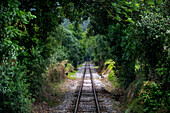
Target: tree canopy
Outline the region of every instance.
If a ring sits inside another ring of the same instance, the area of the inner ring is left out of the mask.
[[[121,84],[122,88],[127,89],[132,82],[141,78],[143,84],[146,83],[145,86],[141,86],[138,91],[142,95],[135,97],[140,100],[143,106],[144,112],[157,112],[162,109],[169,109],[169,83],[170,79],[169,74],[169,67],[170,50],[169,46],[170,28],[170,0],[42,0],[8,0],[0,2],[0,96],[1,100],[0,105],[0,111],[9,112],[30,112],[32,102],[36,99],[41,92],[44,82],[43,74],[50,65],[67,59],[75,67],[86,59],[90,59],[101,66],[103,66],[105,61],[111,58],[114,62],[115,74]],[[136,66],[139,66],[140,70],[136,71]],[[156,89],[160,91],[155,93]],[[129,109],[133,112],[134,109]],[[147,91],[149,89],[149,94]]]

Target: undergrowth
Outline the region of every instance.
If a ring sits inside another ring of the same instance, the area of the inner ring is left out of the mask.
[[[120,87],[120,84],[116,75],[114,74],[118,71],[116,69],[115,62],[111,59],[107,60],[106,60],[105,64],[106,68],[106,72],[105,70],[104,74],[109,73],[108,78],[109,82],[110,80],[112,84],[116,87]]]
[[[69,73],[68,76],[68,78],[72,79],[76,79],[76,77],[74,77],[77,72],[75,69],[74,71]]]
[[[59,105],[63,98],[63,94],[64,95],[61,91],[60,84],[62,84],[64,81],[66,77],[66,74],[69,73],[68,77],[73,78],[70,76],[76,73],[76,71],[73,70],[74,68],[68,61],[69,60],[65,60],[60,63],[56,63],[50,66],[44,75],[43,75],[45,82],[43,85],[43,89],[40,95],[39,96],[38,102],[40,102],[38,103],[44,102],[48,103],[48,107],[49,105],[50,107]],[[71,72],[72,70],[74,71],[72,72]]]
[[[133,104],[129,105],[128,109],[124,112],[126,113],[143,113],[143,107],[140,102],[139,99],[135,99],[132,103]]]
[[[108,76],[108,80],[112,82],[112,84],[116,87],[120,87],[120,84],[118,82],[118,78],[114,75],[114,71],[111,71],[109,75]]]

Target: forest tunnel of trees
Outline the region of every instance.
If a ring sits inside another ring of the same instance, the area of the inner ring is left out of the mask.
[[[49,67],[57,62],[60,63],[64,60],[68,60],[75,68],[86,60],[93,60],[93,62],[99,65],[99,68],[105,68],[105,62],[112,60],[110,67],[112,73],[117,79],[121,86],[125,91],[132,83],[136,83],[135,100],[132,104],[141,105],[144,112],[168,112],[170,103],[170,93],[169,88],[170,84],[169,67],[170,49],[169,45],[170,33],[170,0],[4,0],[6,1],[1,0],[0,3],[0,112],[30,112],[31,105],[39,96],[44,83],[45,83],[44,74]],[[135,108],[130,108],[131,112],[135,112]]]

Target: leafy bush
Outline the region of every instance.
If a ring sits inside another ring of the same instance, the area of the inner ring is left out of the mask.
[[[42,75],[42,73],[45,73],[46,67],[45,69],[46,65],[44,62],[44,60],[42,56],[41,55],[42,51],[41,48],[37,47],[32,47],[30,50],[31,54],[30,52],[28,59],[27,57],[27,61],[23,62],[26,64],[28,71],[28,73],[26,77],[24,78],[26,78],[28,83],[31,83],[29,89],[29,90],[32,94],[33,97],[37,97],[40,92],[42,88],[43,82],[44,81]]]
[[[71,31],[70,31],[66,29],[64,29],[63,35],[64,39],[63,37],[61,41],[62,42],[62,46],[63,46],[65,47],[67,51],[66,52],[68,55],[68,59],[70,62],[71,63],[72,63],[74,67],[76,67],[78,62],[80,59],[79,55],[81,54],[80,49],[80,44],[77,38],[75,37],[74,36]]]
[[[65,67],[65,73],[73,72],[74,70],[74,68],[71,63],[70,64],[68,60],[64,60],[60,63]]]
[[[115,87],[120,87],[120,84],[118,79],[116,75],[117,73],[117,72],[116,68],[115,63],[112,59],[108,59],[108,61],[107,59],[105,63],[106,69],[104,73],[104,74],[109,73],[108,77],[108,81],[109,79],[113,84]]]
[[[157,63],[162,60],[166,61],[165,60],[168,55],[168,50],[169,46],[168,42],[169,32],[168,34],[169,24],[169,17],[165,16],[165,17],[160,13],[158,13],[153,11],[148,13],[147,12],[143,12],[143,15],[141,15],[141,20],[140,20],[136,22],[136,26],[133,30],[134,34],[136,37],[136,46],[138,59],[140,60],[141,64],[144,64],[143,69],[145,73],[145,76],[148,80],[157,72],[155,71]],[[158,9],[159,11],[159,8]]]
[[[162,92],[160,89],[160,85],[159,85],[156,83],[152,81],[146,81],[144,84],[144,85],[139,94],[139,96],[143,105],[144,109],[144,112],[155,112],[162,108],[162,95],[163,97]]]
[[[118,79],[115,75],[114,71],[111,71],[109,74],[108,79],[112,82],[115,87],[120,87],[120,84]]]
[[[159,61],[159,62],[156,69],[157,74],[158,74],[155,79],[157,80],[160,85],[163,97],[162,96],[162,100],[163,106],[167,109],[169,109],[170,105],[170,100],[169,102],[170,98],[170,90],[169,86],[170,82],[170,78],[169,73],[170,73],[169,66],[170,68],[168,61],[168,56],[167,59],[163,61]]]
[[[115,63],[112,59],[110,59],[106,61],[105,64],[107,68],[106,70],[109,71],[110,70],[114,70],[116,68]]]
[[[127,88],[132,81],[135,80],[136,75],[135,74],[135,56],[136,58],[135,49],[135,41],[132,37],[132,35],[130,31],[130,27],[125,26],[118,23],[116,24],[110,25],[109,28],[108,33],[104,40],[106,41],[110,55],[109,56],[112,60],[113,58],[115,62],[117,66],[116,65],[116,70],[118,70],[118,74],[120,74],[117,76],[119,80],[121,83],[122,87]]]
[[[46,74],[44,78],[46,79],[44,80],[51,83],[61,81],[65,76],[65,66],[63,66],[63,65],[59,63],[54,63],[56,64],[51,65],[48,69]]]
[[[73,64],[67,63],[67,66],[65,68],[65,72],[73,72],[74,71],[74,67],[71,65]]]
[[[30,98],[31,96],[28,90],[29,84],[28,84],[26,79],[24,79],[24,78],[27,73],[26,67],[18,64],[16,61],[15,64],[11,65],[9,65],[9,63],[5,61],[2,61],[5,63],[2,65],[0,65],[0,100],[1,98],[0,107],[0,112],[16,112],[14,113],[21,112],[30,112],[31,100]]]
[[[29,23],[31,19],[35,18],[36,17],[29,12],[27,12],[19,9],[20,2],[17,0],[9,0],[5,1],[1,1],[0,10],[1,13],[0,18],[0,50],[0,97],[1,101],[0,106],[0,112],[16,112],[14,113],[21,112],[30,112],[31,100],[31,95],[28,89],[29,89],[30,83],[27,82],[26,76],[28,73],[27,67],[24,65],[22,60],[20,60],[19,55],[20,55],[26,52],[25,47],[21,44],[20,44],[23,37],[28,35],[28,33],[25,25]]]

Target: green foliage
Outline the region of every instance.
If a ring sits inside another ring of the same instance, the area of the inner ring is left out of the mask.
[[[28,35],[25,25],[28,24],[31,19],[35,18],[36,17],[29,12],[27,12],[19,9],[20,2],[16,0],[12,1],[13,0],[6,0],[8,1],[3,1],[0,7],[1,8],[0,25],[0,34],[1,32],[0,39],[0,64],[1,62],[0,69],[0,99],[1,97],[0,111],[7,112],[30,112],[31,99],[31,95],[28,88],[30,86],[26,78],[26,76],[28,73],[27,67],[23,64],[22,65],[25,59],[23,59],[23,61],[19,61],[21,55],[27,55],[27,53],[24,46],[20,44],[20,39],[21,41],[24,36]]]
[[[113,70],[109,73],[108,80],[110,80],[115,87],[120,87],[120,84],[118,79],[115,74],[114,70]]]
[[[1,1],[0,10],[1,13],[0,18],[0,70],[1,68],[0,75],[0,86],[1,106],[0,110],[6,112],[30,112],[31,98],[34,97],[38,97],[42,89],[44,83],[44,79],[42,75],[48,67],[50,65],[57,62],[61,61],[65,59],[69,59],[76,66],[79,59],[80,61],[80,56],[82,48],[79,41],[74,37],[71,32],[60,27],[56,27],[61,21],[61,7],[58,7],[58,3],[54,0],[37,1],[13,0],[8,0],[6,1]],[[72,64],[68,64],[67,70],[73,70]],[[71,54],[74,53],[74,56]]]
[[[168,51],[168,39],[169,35],[170,34],[166,33],[168,28],[169,28],[169,24],[168,17],[164,17],[159,13],[150,12],[149,14],[145,13],[143,14],[145,15],[141,16],[141,22],[140,20],[137,24],[137,29],[135,29],[135,35],[136,35],[138,40],[137,41],[137,49],[140,50],[138,53],[140,56],[142,62],[148,64],[148,68],[150,68],[155,69],[156,65],[157,65],[159,60],[164,59],[167,57]],[[166,49],[164,48],[167,47]],[[146,75],[148,74],[147,72]]]
[[[106,70],[104,74],[108,72],[109,72],[108,79],[109,80],[110,80],[115,87],[120,87],[120,84],[118,79],[116,75],[117,73],[117,72],[116,68],[115,63],[112,59],[109,59],[105,62]]]
[[[144,84],[144,85],[140,93],[139,93],[141,101],[142,101],[144,108],[144,112],[155,112],[159,110],[159,108],[160,110],[162,105],[161,101],[162,103],[162,92],[159,85],[154,82],[146,81]]]
[[[32,47],[30,50],[31,53],[30,54],[31,58],[26,59],[29,60],[24,63],[27,65],[28,72],[28,76],[27,74],[26,78],[28,82],[28,83],[32,83],[30,85],[30,89],[29,89],[32,94],[33,97],[39,96],[38,95],[40,92],[42,88],[43,82],[42,72],[43,73],[45,73],[45,69],[46,63],[45,65],[44,60],[42,56],[41,55],[42,51],[40,47]],[[29,61],[31,60],[31,62],[27,62]]]
[[[151,80],[155,82],[148,82],[144,88],[143,89],[142,95],[144,103],[142,103],[146,112],[150,111],[151,112],[156,112],[159,110],[164,109],[168,109],[169,103],[168,101],[169,97],[168,98],[169,93],[169,89],[167,85],[169,84],[169,73],[168,69],[169,65],[169,51],[169,43],[168,45],[169,39],[169,31],[168,33],[169,25],[169,17],[166,15],[165,17],[163,14],[160,7],[156,6],[152,6],[152,8],[148,9],[145,7],[147,9],[146,13],[145,11],[141,11],[141,20],[137,21],[133,31],[136,38],[136,50],[138,50],[136,53],[138,59],[140,64],[140,69],[143,74],[145,78],[145,80]],[[155,7],[158,10],[154,10]]]
[[[58,62],[68,59],[71,64],[68,65],[67,71],[73,69],[72,64],[75,67],[84,60],[84,55],[86,60],[92,59],[96,62],[102,63],[107,59],[112,59],[115,61],[105,65],[108,65],[108,70],[112,70],[108,78],[113,81],[118,79],[124,88],[128,87],[130,83],[136,79],[136,73],[138,78],[144,78],[144,80],[156,81],[153,87],[148,86],[149,90],[153,92],[153,95],[147,94],[148,92],[144,87],[143,89],[146,94],[142,93],[143,97],[147,96],[148,98],[144,98],[147,106],[144,106],[145,111],[156,111],[161,106],[168,108],[169,104],[169,83],[170,79],[169,74],[169,58],[170,54],[169,49],[169,38],[170,34],[169,30],[170,26],[169,15],[169,0],[155,0],[139,0],[141,1],[131,0],[128,1],[124,0],[118,1],[104,0],[106,1],[89,0],[85,1],[79,0],[64,0],[60,1],[52,0],[38,0],[34,1],[26,0],[8,0],[4,1],[1,1],[0,10],[0,66],[1,72],[0,81],[0,95],[2,98],[2,107],[0,110],[5,110],[8,112],[28,112],[30,107],[31,97],[37,97],[41,91],[44,80],[42,75],[49,66]],[[69,18],[72,23],[65,29],[61,27],[58,27],[64,18]],[[90,23],[87,30],[83,33],[83,31],[86,27],[82,29],[78,22],[89,19]],[[133,112],[139,107],[129,110]],[[134,105],[139,102],[134,101]],[[161,98],[158,96],[163,95]]]
[[[156,1],[148,0],[146,1],[114,1],[116,2],[108,1],[100,4],[100,2],[96,3],[97,5],[91,8],[89,4],[91,2],[85,3],[89,5],[85,6],[88,9],[91,16],[90,24],[87,35],[91,35],[87,42],[89,49],[89,54],[92,53],[91,58],[96,62],[100,63],[107,59],[113,59],[116,64],[116,70],[118,70],[118,74],[117,76],[123,87],[127,88],[131,82],[133,82],[136,78],[139,79],[150,80],[154,81],[160,85],[160,90],[165,96],[163,97],[161,106],[167,107],[169,103],[168,100],[169,89],[167,85],[168,85],[170,80],[169,75],[169,48],[169,14],[166,12],[169,10],[168,6],[169,1]],[[113,79],[112,75],[114,73],[112,71],[108,79]],[[145,105],[144,109],[148,107]],[[152,100],[148,100],[148,102]]]
[[[73,26],[73,24],[69,24],[72,25],[72,28],[70,28],[70,30],[64,28],[58,27],[51,32],[49,33],[49,37],[47,39],[48,42],[47,45],[44,45],[49,49],[47,50],[51,51],[51,56],[50,61],[51,63],[55,63],[57,61],[61,62],[62,61],[68,59],[76,68],[76,66],[78,62],[82,62],[84,54],[85,54],[85,49],[82,41],[83,35],[83,33],[75,30],[75,26]],[[78,36],[76,33],[81,35],[80,39],[78,41],[78,37],[75,36]],[[81,30],[80,28],[77,29]],[[75,54],[72,54],[73,53]]]
[[[47,42],[45,46],[49,51],[50,53],[49,54],[53,55],[51,54],[55,54],[56,51],[61,48],[62,49],[60,46],[61,46],[61,41],[63,37],[63,28],[61,27],[57,27],[50,32],[47,34],[49,35],[46,41],[47,41]]]
[[[166,109],[168,110],[170,105],[169,98],[170,100],[169,96],[170,94],[170,90],[168,86],[170,83],[170,79],[169,72],[170,74],[168,59],[169,59],[167,56],[167,59],[163,61],[159,61],[158,65],[157,66],[156,71],[158,74],[158,76],[156,76],[157,81],[160,85],[161,89],[160,89],[162,93],[163,97],[162,95],[162,102]]]
[[[72,65],[73,64],[67,63],[66,67],[65,68],[65,72],[73,72],[74,68]]]
[[[66,29],[64,29],[64,35],[63,33],[64,37],[63,39],[62,37],[62,44],[67,50],[68,56],[69,54],[68,60],[72,62],[70,63],[74,63],[72,64],[76,67],[77,64],[80,59],[79,58],[80,50],[79,46],[80,48],[80,43],[79,42],[74,36],[71,32],[72,31],[70,31]]]
[[[73,32],[71,33],[79,40],[81,40],[83,36],[82,32],[83,34],[83,29],[82,31],[81,27],[79,23],[76,27],[76,24],[72,24],[68,25],[67,29]]]
[[[52,54],[51,59],[51,63],[50,64],[57,62],[55,61],[61,62],[61,61],[69,58],[69,56],[67,52],[69,50],[65,47],[60,45],[59,44],[56,48],[55,52]]]
[[[108,51],[106,47],[106,42],[104,41],[105,37],[106,36],[98,35],[97,36],[89,38],[86,46],[88,47],[89,54],[92,54],[90,55],[94,58],[93,59],[95,62],[105,60],[106,59],[108,55],[107,51]]]
[[[77,72],[77,71],[74,70],[73,72],[69,72],[68,77],[68,78],[73,79],[75,79],[75,77],[74,77]]]
[[[82,29],[80,24],[76,23],[74,23],[70,24],[67,28],[70,32],[71,31],[74,36],[79,42],[79,48],[78,46],[79,50],[79,53],[78,51],[79,55],[79,61],[81,64],[83,60],[84,61],[83,57],[86,55],[84,54],[86,54],[84,41],[86,37],[84,33],[83,34],[83,29]]]
[[[7,60],[3,60],[3,65],[0,65],[0,96],[1,100],[0,107],[0,112],[16,112],[14,113],[21,112],[30,112],[31,99],[30,98],[31,96],[28,90],[29,84],[27,83],[27,79],[24,78],[27,73],[26,67],[19,64],[17,63],[19,62],[14,62],[11,64],[9,64]]]
[[[115,63],[112,59],[110,59],[106,61],[105,64],[106,65],[108,65],[106,70],[112,70],[116,68]]]
[[[143,108],[142,104],[141,104],[139,99],[135,99],[133,102],[128,108],[125,112],[126,113],[145,113],[143,112]]]
[[[118,66],[117,67],[118,73],[119,73],[118,77],[121,82],[123,87],[127,88],[130,83],[135,79],[135,72],[134,74],[135,66],[135,43],[132,37],[131,38],[130,28],[124,28],[126,27],[119,24],[117,24],[115,25],[109,26],[109,32],[105,40],[106,40],[108,50],[110,53],[109,57],[113,59],[115,59],[114,60]]]
[[[135,72],[138,72],[140,69],[140,65],[141,64],[137,63],[135,65]]]
[[[88,45],[90,45],[87,47],[90,47],[90,51],[92,51],[92,56],[95,62],[104,60],[108,58],[114,59],[114,60],[118,66],[116,67],[116,71],[117,69],[119,74],[118,77],[121,82],[122,80],[122,86],[126,88],[127,88],[130,83],[135,79],[135,61],[136,56],[135,52],[136,46],[135,41],[131,36],[130,28],[122,25],[120,24],[114,24],[109,26],[108,34],[106,36],[98,35],[93,38],[94,39],[89,39]],[[111,64],[110,66],[112,67]]]

